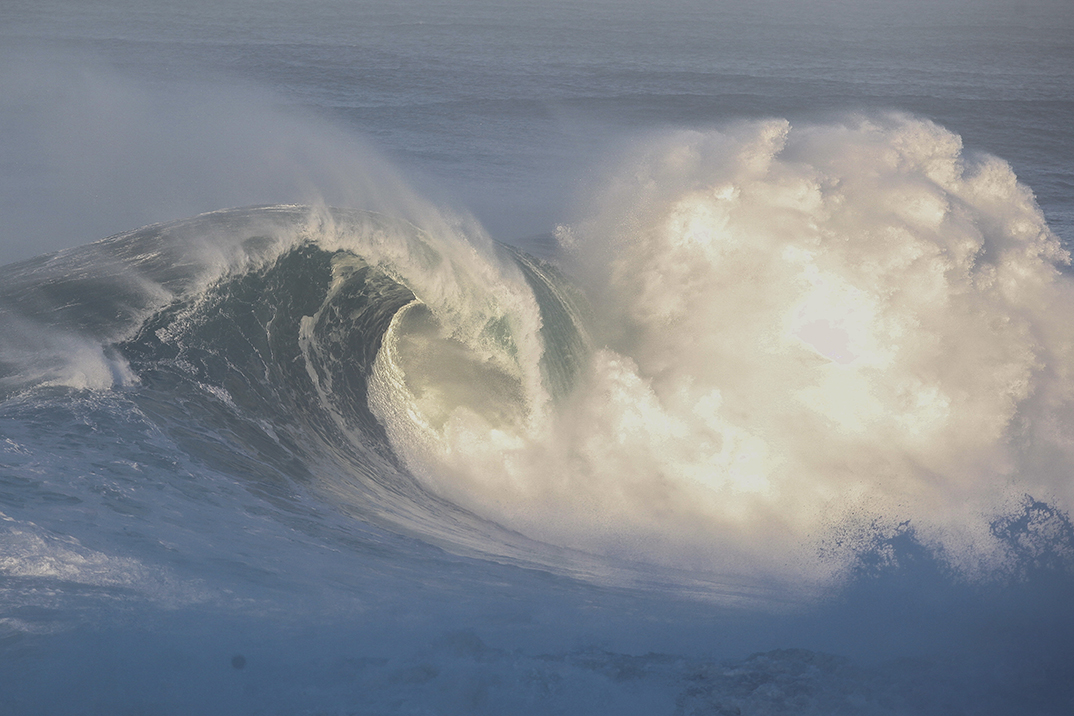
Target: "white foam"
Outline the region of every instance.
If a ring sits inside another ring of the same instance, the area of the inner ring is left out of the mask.
[[[0,360],[19,368],[0,380],[0,388],[31,385],[60,386],[83,390],[103,390],[135,384],[138,379],[125,359],[114,351],[107,349],[98,341],[37,326],[33,331],[9,317],[3,327],[23,340],[7,340],[0,348]]]
[[[107,553],[87,547],[74,537],[52,533],[31,522],[16,520],[0,513],[4,524],[0,529],[0,577],[5,578],[5,586],[0,591],[0,601],[7,602],[13,592],[23,588],[44,592],[48,589],[61,586],[66,591],[73,585],[117,590],[113,593],[132,599],[151,601],[161,606],[170,607],[205,602],[216,595],[199,584],[178,579],[166,569],[145,564],[134,557]],[[5,622],[9,628],[19,629],[18,620]]]
[[[740,570],[824,581],[840,567],[814,558],[828,528],[844,520],[909,520],[966,570],[998,549],[988,533],[988,519],[1010,495],[1025,491],[1070,507],[1074,445],[1069,427],[1074,416],[1074,338],[1067,319],[1074,307],[1074,287],[1059,268],[1070,259],[1049,230],[1031,194],[1001,159],[964,156],[959,137],[926,120],[895,116],[799,129],[782,120],[748,123],[723,131],[674,133],[639,149],[592,201],[592,215],[560,230],[591,293],[607,346],[594,353],[581,387],[556,413],[524,423],[500,426],[459,405],[420,441],[405,410],[385,417],[391,436],[413,467],[441,492],[492,518],[552,542],[724,570]]]

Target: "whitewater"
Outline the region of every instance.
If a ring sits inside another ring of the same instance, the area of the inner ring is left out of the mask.
[[[881,82],[872,66],[804,70],[771,49],[724,78],[731,88],[763,87],[730,109],[705,105],[704,61],[733,62],[686,29],[712,12],[691,6],[654,31],[648,10],[528,8],[512,31],[490,5],[426,25],[373,6],[299,18],[280,7],[265,15],[244,51],[302,55],[272,80],[320,108],[337,107],[348,67],[381,67],[397,84],[365,86],[358,126],[388,143],[375,150],[337,121],[296,113],[256,90],[190,90],[191,68],[227,62],[238,2],[194,15],[96,15],[58,3],[56,28],[30,7],[10,11],[11,68],[0,75],[8,96],[0,168],[8,233],[0,269],[0,714],[1067,714],[1074,706],[1074,481],[1074,275],[1070,255],[1069,130],[1054,126],[1070,99],[1030,61],[993,93],[1001,119],[1018,93],[1057,92],[1019,130],[1058,133],[1053,157],[1013,142],[1015,161],[979,148],[993,120],[927,116],[915,102],[863,101]],[[180,67],[154,76],[177,93],[165,100],[120,70],[91,67],[76,81],[22,43],[36,39],[127,62],[159,55]],[[726,42],[736,33],[823,32],[793,13],[781,25],[728,9]],[[907,80],[915,91],[953,81],[952,103],[988,93],[988,81],[952,73]],[[422,79],[442,62],[493,87],[485,99]],[[566,25],[595,33],[554,64],[546,40],[519,39]],[[477,59],[453,55],[464,36],[520,40],[503,80],[489,80],[506,51],[496,43],[476,47]],[[787,88],[803,81],[819,91],[856,71],[867,80],[782,110]],[[545,114],[511,91],[546,97],[567,139],[551,140]],[[847,38],[870,38],[884,10],[851,19]],[[185,60],[181,28],[195,27],[209,59]],[[62,245],[53,236],[77,224],[81,236],[118,220],[131,225]],[[681,30],[681,48],[619,43]],[[478,142],[458,113],[477,112],[493,126]],[[571,97],[592,71],[608,96]],[[683,121],[646,118],[666,101]],[[55,109],[73,103],[85,110],[77,123]],[[30,199],[46,185],[65,201]],[[650,84],[681,83],[670,100]]]

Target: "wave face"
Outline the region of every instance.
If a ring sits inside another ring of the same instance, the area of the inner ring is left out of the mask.
[[[3,627],[19,634],[45,633],[131,598],[175,610],[224,605],[253,619],[295,610],[295,594],[332,613],[387,615],[399,630],[430,606],[417,595],[436,590],[441,610],[461,591],[473,602],[459,619],[470,624],[501,598],[518,605],[511,628],[603,603],[604,614],[645,615],[650,631],[692,635],[713,603],[816,644],[848,632],[872,643],[902,634],[885,620],[900,619],[926,642],[958,635],[967,654],[994,636],[1014,660],[1055,665],[1053,641],[1070,627],[1056,606],[1070,593],[1074,540],[1071,523],[1074,407],[1074,290],[1067,253],[1045,223],[1031,193],[998,158],[964,156],[959,137],[925,120],[896,116],[798,128],[777,120],[653,138],[613,173],[580,220],[558,230],[550,262],[445,220],[423,226],[367,211],[299,206],[231,208],[0,268],[0,417],[3,427],[2,599],[14,609]],[[464,634],[448,641],[454,664],[372,674],[369,688],[382,695],[404,681],[415,694],[447,689],[463,655],[506,672],[548,670]],[[738,682],[691,661],[692,678],[655,657],[631,663],[638,674],[711,682],[709,691],[683,683],[678,703],[724,703]],[[566,679],[623,666],[613,654],[559,656]],[[752,661],[795,670],[815,656],[789,652]],[[952,604],[975,599],[977,621],[943,622]],[[979,634],[998,612],[1019,636]],[[723,621],[723,638],[743,624]],[[982,596],[999,583],[1002,597]]]
[[[567,352],[584,344],[564,280],[555,269],[504,247],[482,255],[461,236],[435,237],[408,223],[366,212],[278,206],[220,211],[173,224],[148,227],[79,249],[9,267],[2,318],[7,334],[20,336],[4,346],[0,384],[10,399],[41,389],[115,390],[175,442],[182,454],[224,474],[247,476],[257,490],[285,499],[295,484],[307,485],[369,522],[385,521],[399,531],[416,530],[427,539],[467,543],[465,524],[484,522],[429,492],[405,470],[372,410],[413,410],[411,392],[443,394],[470,409],[521,420],[570,391],[581,357],[543,352],[541,340],[554,335]],[[369,394],[385,334],[396,352],[400,340],[424,344],[435,356],[411,355],[420,364],[400,379],[399,396]],[[507,548],[494,542],[473,545],[481,552],[501,553]],[[547,304],[550,323],[542,324],[539,300]]]

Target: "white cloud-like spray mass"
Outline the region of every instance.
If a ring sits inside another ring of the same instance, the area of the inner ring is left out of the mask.
[[[412,416],[421,430],[394,416],[388,433],[433,488],[499,521],[549,541],[659,561],[673,553],[676,564],[732,572],[762,571],[801,582],[823,583],[844,565],[816,556],[851,524],[909,522],[953,565],[968,575],[994,569],[1003,552],[987,525],[1024,493],[1067,508],[1072,504],[1074,341],[1068,314],[1074,306],[1074,286],[1062,270],[1070,258],[1047,227],[1031,193],[1001,159],[965,156],[958,136],[926,120],[897,116],[798,129],[783,120],[750,123],[722,131],[679,133],[654,140],[619,169],[588,219],[560,232],[594,304],[600,336],[581,383],[567,401],[519,418],[472,410],[456,397],[434,424],[420,418],[420,400]]]

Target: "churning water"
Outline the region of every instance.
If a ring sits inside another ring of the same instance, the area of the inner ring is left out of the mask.
[[[3,265],[0,269],[0,713],[428,714],[433,713],[835,714],[1063,714],[1074,708],[1074,524],[1074,276],[1071,272],[1072,46],[1060,8],[881,7],[579,6],[314,4],[265,8],[242,1],[180,10],[116,2],[91,8],[61,2],[4,8]]]

